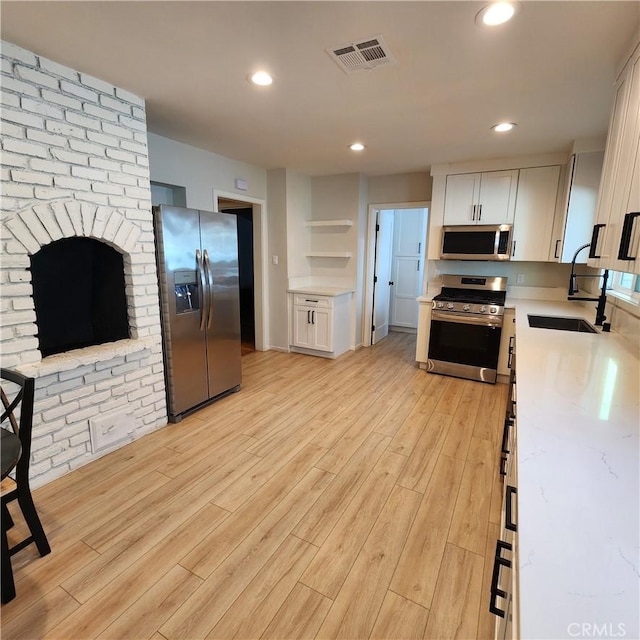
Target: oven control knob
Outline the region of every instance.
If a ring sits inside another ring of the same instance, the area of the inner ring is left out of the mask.
[[[469,304],[465,304],[463,307],[464,312],[465,311],[469,311],[471,307],[470,306]]]
[[[442,308],[444,307],[444,303],[442,302],[438,302],[437,304],[437,308]]]
[[[494,314],[497,313],[497,307],[491,307],[490,309],[490,313]]]
[[[486,313],[487,309],[485,305],[482,305],[480,309],[480,313]]]
[[[454,308],[454,304],[452,303],[448,303],[447,306],[448,309],[452,309]]]

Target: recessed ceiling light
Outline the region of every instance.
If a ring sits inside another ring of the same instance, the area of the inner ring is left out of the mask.
[[[504,122],[493,125],[491,128],[494,132],[507,132],[512,130],[516,126],[516,123],[508,122]]]
[[[254,84],[261,86],[268,86],[273,83],[273,79],[271,75],[265,71],[257,71],[250,76],[250,81]]]
[[[479,24],[489,26],[494,26],[502,24],[511,19],[515,13],[516,8],[513,3],[504,1],[496,1],[498,2],[493,2],[484,7],[476,16],[476,22]]]
[[[365,149],[365,145],[361,143],[357,142],[352,144],[348,147],[353,151],[358,151],[356,152],[362,151]]]

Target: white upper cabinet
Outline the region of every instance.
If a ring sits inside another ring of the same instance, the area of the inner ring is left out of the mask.
[[[593,236],[596,244],[591,246],[589,265],[640,274],[640,258],[638,254],[640,217],[631,214],[638,212],[638,149],[640,134],[640,43],[626,65],[617,83],[614,106],[609,129]]]
[[[567,166],[566,176],[567,181],[562,208],[557,212],[551,244],[550,255],[550,260],[565,263],[570,263],[577,250],[582,246],[590,242],[594,222],[604,154],[603,150],[574,154]],[[588,250],[584,249],[577,257],[577,263],[587,263]]]
[[[519,180],[513,231],[512,254],[511,259],[517,261],[547,261],[549,257],[549,251],[554,223],[554,217],[558,193],[560,173],[560,166],[549,166],[520,169]]]
[[[514,216],[518,178],[518,169],[513,170],[467,174],[455,174],[447,176],[445,197],[444,220],[444,225],[507,224],[513,222]]]
[[[628,201],[622,223],[621,240],[621,256],[619,255],[614,267],[618,271],[640,274],[640,135],[638,138],[634,159],[631,164],[633,169]],[[624,257],[629,255],[630,259],[625,260]]]
[[[479,192],[480,178],[480,174],[460,174],[447,176],[446,181],[444,220],[444,225],[459,225],[476,224],[476,209]]]

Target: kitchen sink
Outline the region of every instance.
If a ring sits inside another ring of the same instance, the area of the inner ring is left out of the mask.
[[[539,315],[528,315],[529,327],[579,332],[597,333],[597,329],[587,321],[581,318],[573,317],[543,316]]]

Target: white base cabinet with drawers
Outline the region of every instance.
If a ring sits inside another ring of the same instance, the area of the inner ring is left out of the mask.
[[[315,295],[304,293],[293,293],[292,322],[292,339],[291,350],[296,352],[325,357],[335,358],[349,349],[350,316],[349,309],[350,293],[334,296]]]
[[[518,542],[517,489],[517,435],[516,398],[515,342],[510,349],[512,356],[512,366],[509,384],[509,392],[502,439],[500,463],[500,474],[503,479],[503,495],[500,530],[497,542],[492,574],[490,598],[490,612],[496,616],[495,640],[517,640],[520,636],[519,631]]]

